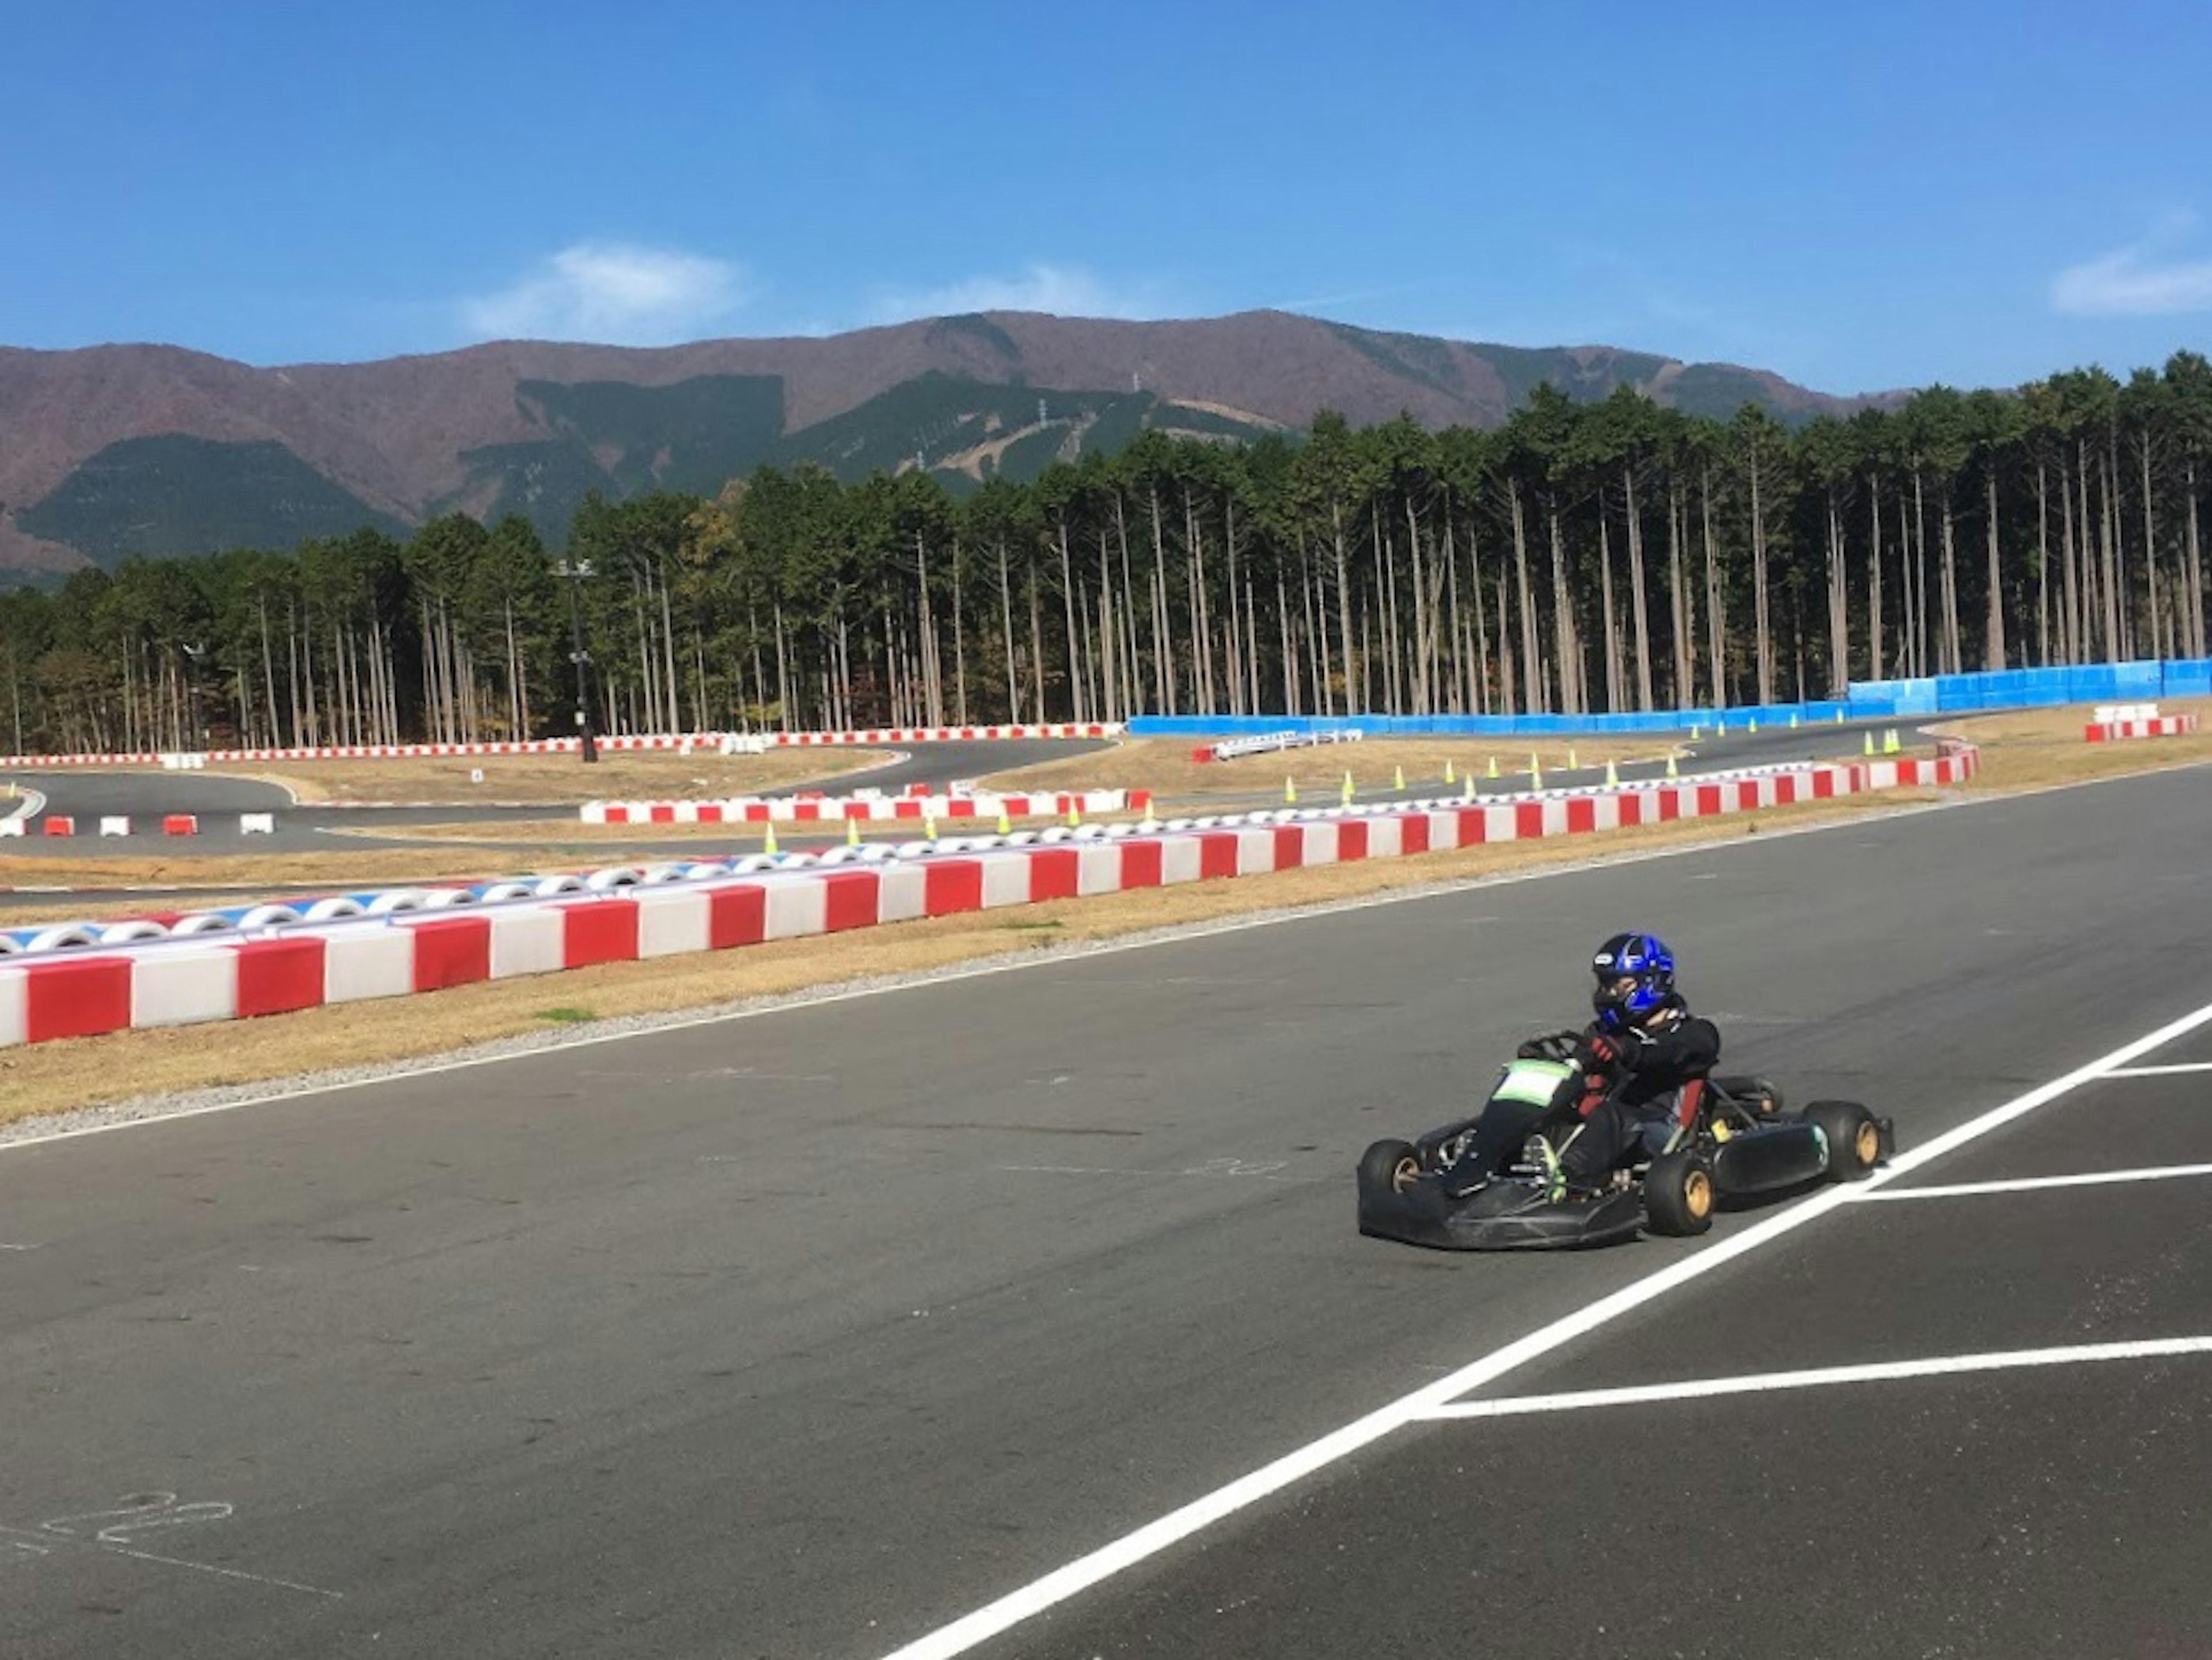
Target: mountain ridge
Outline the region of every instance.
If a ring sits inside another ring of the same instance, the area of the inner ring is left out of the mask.
[[[1627,385],[1698,413],[1725,413],[1750,400],[1790,421],[1887,401],[1886,393],[1835,398],[1765,371],[1607,347],[1522,348],[1449,340],[1261,309],[1211,319],[1134,321],[995,312],[927,319],[823,337],[726,337],[649,348],[508,340],[362,362],[255,367],[173,344],[107,344],[57,351],[0,347],[0,575],[52,573],[129,552],[191,552],[211,535],[222,545],[287,545],[358,503],[363,522],[416,523],[441,511],[527,512],[556,535],[586,488],[617,495],[659,484],[706,490],[763,462],[820,461],[848,476],[921,465],[963,488],[997,470],[1012,477],[1150,426],[1230,439],[1303,429],[1324,407],[1364,425],[1407,413],[1426,426],[1498,425],[1539,380],[1585,398]],[[254,448],[275,444],[305,469]]]

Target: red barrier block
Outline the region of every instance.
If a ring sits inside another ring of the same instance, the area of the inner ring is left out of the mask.
[[[248,941],[234,948],[237,959],[237,1011],[240,1018],[284,1012],[322,1005],[325,997],[325,942],[320,937],[306,937]]]
[[[197,816],[190,814],[170,814],[165,816],[162,821],[164,835],[173,836],[198,835],[198,830]]]
[[[1369,826],[1364,820],[1346,818],[1338,822],[1338,836],[1337,850],[1339,862],[1349,862],[1366,860],[1369,851]]]
[[[128,1028],[131,1023],[131,963],[122,958],[91,958],[27,965],[25,1038],[33,1043],[104,1033]]]
[[[1569,834],[1587,834],[1595,830],[1595,804],[1593,799],[1584,796],[1569,798],[1566,806],[1566,827]]]
[[[1431,850],[1430,833],[1431,823],[1425,814],[1406,817],[1401,819],[1401,854],[1409,855],[1425,853]]]
[[[413,988],[417,994],[489,979],[490,920],[482,916],[457,916],[406,925],[413,942]]]
[[[1624,828],[1639,826],[1644,821],[1644,803],[1647,798],[1633,794],[1625,794],[1618,797],[1618,825]]]
[[[568,903],[557,907],[562,916],[563,968],[573,969],[601,963],[634,961],[638,956],[638,907],[635,900],[616,898]]]
[[[1273,831],[1273,868],[1278,872],[1301,866],[1304,861],[1305,831],[1302,825],[1278,825]]]
[[[1053,848],[1030,852],[1030,895],[1032,903],[1078,897],[1079,884],[1079,860],[1077,850],[1071,848]],[[1233,861],[1234,837],[1225,839],[1231,841]]]
[[[924,876],[924,915],[933,916],[977,910],[982,909],[982,866],[974,860],[926,860],[922,866]]]
[[[1714,816],[1723,812],[1722,787],[1718,785],[1698,785],[1696,789],[1698,816]]]
[[[879,920],[879,879],[874,871],[836,871],[822,879],[825,887],[824,933],[875,927]]]
[[[647,821],[652,824],[672,824],[675,822],[676,815],[675,806],[672,803],[653,803],[649,806]]]
[[[1238,838],[1233,834],[1204,833],[1198,837],[1200,851],[1200,879],[1235,878],[1238,869]]]
[[[1837,775],[1833,769],[1824,769],[1812,775],[1812,794],[1814,800],[1831,799],[1836,794]]]
[[[42,834],[46,836],[72,836],[75,832],[74,818],[68,816],[55,816],[50,815],[42,821]]]
[[[1522,802],[1515,804],[1515,829],[1516,840],[1539,839],[1544,835],[1542,804],[1539,802]]]
[[[763,941],[765,927],[765,893],[757,885],[715,889],[709,896],[710,910],[708,936],[710,949],[726,949]]]
[[[1123,891],[1160,886],[1163,850],[1158,840],[1133,840],[1121,842],[1121,885]]]

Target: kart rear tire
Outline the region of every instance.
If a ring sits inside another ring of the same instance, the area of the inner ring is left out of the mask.
[[[1881,1122],[1865,1105],[1855,1102],[1826,1100],[1810,1103],[1804,1110],[1804,1119],[1818,1127],[1827,1142],[1826,1177],[1835,1181],[1866,1180],[1882,1160],[1884,1151]]]
[[[1710,1166],[1693,1149],[1681,1149],[1654,1159],[1644,1177],[1643,1186],[1647,1230],[1654,1234],[1670,1237],[1694,1237],[1711,1229],[1717,1195]]]
[[[1402,1193],[1422,1173],[1419,1158],[1413,1145],[1401,1140],[1387,1139],[1372,1143],[1362,1156],[1357,1170],[1360,1189]]]
[[[1727,1075],[1715,1078],[1711,1082],[1762,1118],[1771,1117],[1784,1111],[1787,1104],[1782,1090],[1766,1078],[1752,1075]]]

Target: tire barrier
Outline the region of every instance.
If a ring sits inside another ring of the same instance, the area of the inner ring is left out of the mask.
[[[1255,754],[1275,752],[1297,748],[1360,741],[1364,734],[1356,727],[1306,731],[1292,729],[1226,739],[1192,750],[1192,760],[1200,763],[1226,761]]]
[[[715,800],[631,801],[590,800],[579,809],[582,823],[597,825],[696,824],[875,822],[1032,817],[1148,810],[1152,798],[1149,791],[1097,790],[1048,794],[963,794],[891,797],[877,794],[845,796],[749,797]]]
[[[1123,731],[1119,723],[1054,724],[880,729],[826,733],[617,734],[595,737],[597,747],[607,751],[754,752],[788,746],[884,746],[896,744],[1027,739],[1106,739]],[[356,759],[432,758],[576,753],[582,745],[576,737],[543,739],[416,745],[343,745],[218,750],[185,755],[151,751],[0,756],[0,768],[160,766],[167,769],[194,769],[217,763]]]
[[[268,1014],[592,965],[801,938],[928,917],[1146,888],[1708,817],[1908,786],[1957,784],[1974,775],[1979,755],[1972,746],[1948,743],[1936,758],[1768,769],[1752,775],[1595,792],[1553,792],[1480,801],[1266,811],[1145,826],[1121,824],[909,844],[895,856],[841,862],[810,855],[685,866],[680,880],[611,882],[593,891],[584,877],[547,879],[532,897],[435,905],[423,889],[314,903],[299,924],[246,924],[254,907],[179,919],[162,939],[111,943],[96,925],[67,925],[0,945],[0,1045]]]

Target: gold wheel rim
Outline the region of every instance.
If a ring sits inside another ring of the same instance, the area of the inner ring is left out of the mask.
[[[1711,1213],[1713,1201],[1713,1189],[1709,1173],[1697,1169],[1689,1173],[1684,1183],[1683,1191],[1686,1211],[1693,1219],[1701,1219]]]
[[[1417,1180],[1420,1173],[1420,1168],[1417,1159],[1409,1155],[1400,1158],[1393,1168],[1391,1181],[1394,1190],[1404,1191]]]
[[[1862,1168],[1871,1168],[1877,1163],[1880,1155],[1881,1140],[1879,1126],[1869,1120],[1861,1123],[1856,1131],[1854,1146],[1858,1163]]]

